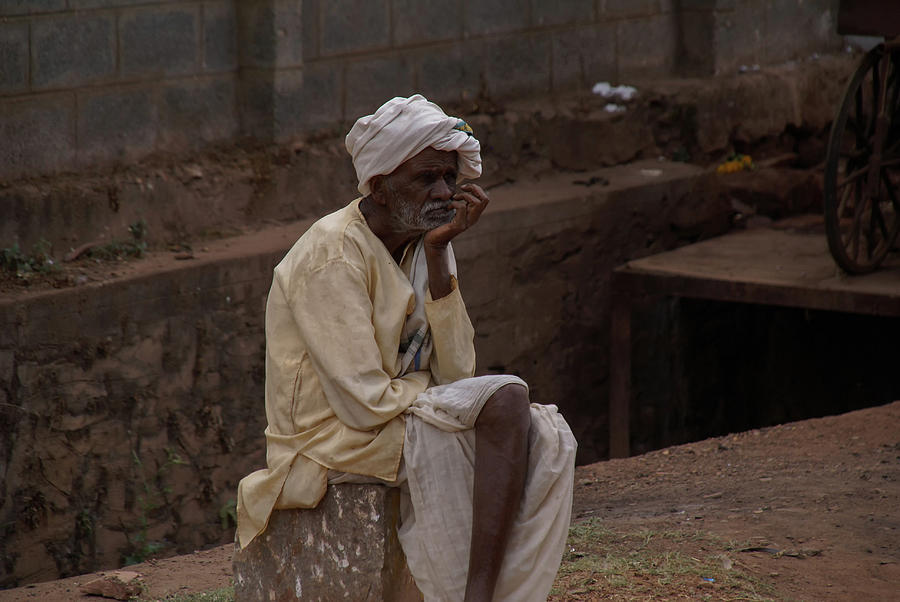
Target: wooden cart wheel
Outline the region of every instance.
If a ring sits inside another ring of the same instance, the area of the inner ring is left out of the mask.
[[[886,52],[882,44],[867,53],[849,83],[837,116],[832,126],[827,152],[824,179],[824,208],[827,237],[830,251],[837,264],[847,272],[856,274],[870,272],[878,266],[891,248],[900,228],[900,77],[900,51]],[[888,83],[882,95],[884,124],[879,132],[877,125],[879,98],[882,79]]]

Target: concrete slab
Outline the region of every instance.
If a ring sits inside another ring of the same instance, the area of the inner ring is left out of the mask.
[[[895,317],[900,316],[900,257],[892,254],[875,273],[850,277],[837,268],[829,253],[824,234],[775,228],[761,228],[729,234],[659,254],[630,261],[615,270],[612,283],[612,307],[610,345],[610,395],[609,399],[610,451],[612,457],[627,457],[630,453],[632,306],[634,300],[652,296],[670,296],[801,308]]]

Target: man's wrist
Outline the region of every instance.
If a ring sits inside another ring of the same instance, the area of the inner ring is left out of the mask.
[[[424,244],[425,252],[443,252],[448,248],[449,242],[439,243],[433,243],[426,241]]]

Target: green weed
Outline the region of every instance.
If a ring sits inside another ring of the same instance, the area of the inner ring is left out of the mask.
[[[219,515],[223,531],[224,530],[230,527],[236,527],[237,523],[236,512],[236,499],[229,499],[219,510]]]
[[[135,468],[139,478],[141,493],[137,498],[139,512],[138,517],[138,522],[135,529],[125,533],[131,551],[123,556],[123,566],[141,563],[165,548],[165,543],[149,540],[149,517],[166,503],[166,496],[171,493],[171,488],[163,482],[165,474],[171,466],[187,464],[173,448],[165,447],[166,459],[149,478],[137,453],[133,449],[132,457]]]
[[[52,245],[45,239],[41,239],[33,245],[31,254],[24,253],[16,243],[11,247],[0,249],[0,269],[13,274],[21,278],[26,278],[29,273],[49,273],[59,270],[59,266],[51,256]]]
[[[125,241],[115,241],[102,245],[94,246],[86,252],[86,256],[96,259],[105,260],[121,260],[127,258],[139,258],[143,257],[147,249],[146,237],[148,230],[145,219],[141,219],[129,225],[128,229],[133,239]]]

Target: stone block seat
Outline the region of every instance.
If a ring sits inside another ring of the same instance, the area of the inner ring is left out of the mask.
[[[242,550],[236,544],[233,560],[236,602],[286,601],[291,600],[421,602],[422,597],[410,574],[397,535],[397,527],[400,516],[400,490],[381,485],[340,484],[330,486],[323,499],[315,509],[275,510],[272,515],[267,529]]]

